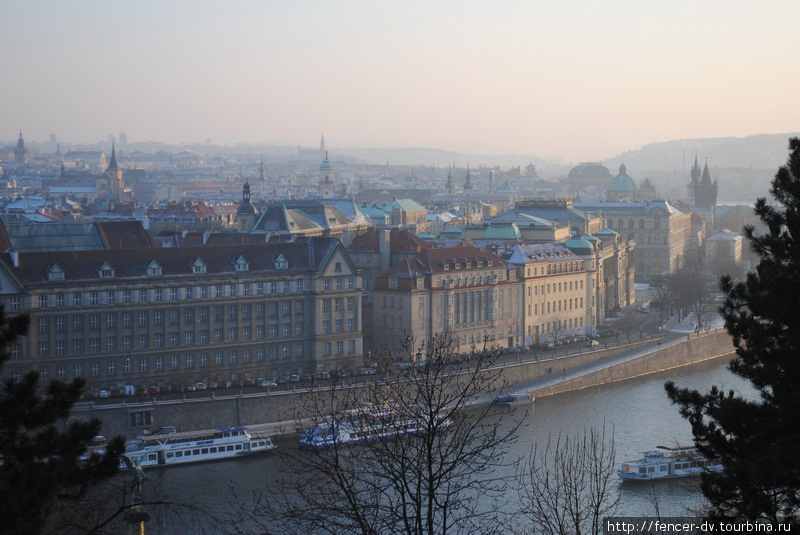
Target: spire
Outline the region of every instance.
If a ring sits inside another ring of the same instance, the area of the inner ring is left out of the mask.
[[[472,190],[473,187],[471,183],[471,177],[469,165],[468,163],[465,179],[464,191],[471,190]]]
[[[452,178],[452,168],[448,166],[447,182],[446,187],[448,195],[453,195],[454,193],[454,188]]]
[[[700,178],[700,170],[697,157],[697,153],[696,152],[694,162],[692,167],[691,174],[692,184],[697,183],[697,182]]]
[[[700,184],[705,185],[709,185],[711,184],[710,173],[709,173],[707,161],[706,162],[702,173],[702,177],[700,183]]]
[[[626,175],[626,167],[623,162],[620,166],[619,169],[619,175]]]
[[[320,146],[320,151],[326,153],[326,159],[327,157],[327,152],[325,144],[324,135],[324,134],[321,135]]]
[[[118,169],[115,152],[115,144],[112,140],[112,149],[111,158],[107,167],[106,171],[117,171]]]
[[[266,177],[265,173],[263,157],[262,157],[260,162],[259,179],[262,181],[266,181]]]

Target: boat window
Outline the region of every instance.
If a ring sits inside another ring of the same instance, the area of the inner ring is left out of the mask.
[[[229,445],[226,447],[227,451],[233,451],[233,449],[234,449],[232,445]]]
[[[157,454],[149,454],[148,456],[148,460],[153,461],[157,460]]]
[[[235,448],[237,451],[242,449],[242,445],[241,444],[237,444],[235,447]]]
[[[198,449],[194,449],[192,453],[194,455],[198,455],[200,454],[200,450]]]
[[[215,453],[217,452],[217,448],[215,447],[211,447],[210,449],[210,453]]]
[[[183,456],[183,452],[181,451],[176,451],[175,453],[175,457],[178,458]]]
[[[665,472],[663,471],[667,471],[667,466],[665,465],[660,465],[659,469],[661,470],[659,471]]]
[[[203,448],[201,451],[202,454],[207,454],[209,453],[209,449],[207,448]]]
[[[250,445],[248,444],[244,444],[243,447],[243,449],[248,450],[250,449]]]
[[[174,454],[172,452],[168,452],[166,455],[166,458],[170,459],[173,458]]]
[[[646,468],[644,467],[640,467],[639,469],[639,473],[642,474],[646,473]]]
[[[655,467],[651,467],[653,466],[649,467],[648,468],[648,473],[653,473],[655,471]]]

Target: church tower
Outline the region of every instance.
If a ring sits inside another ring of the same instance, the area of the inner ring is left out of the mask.
[[[325,152],[325,158],[320,166],[320,175],[319,192],[321,198],[332,198],[335,186],[334,181],[334,169],[329,161],[327,151]]]
[[[116,158],[115,147],[112,141],[112,151],[110,160],[107,169],[105,170],[105,174],[109,181],[109,190],[118,200],[124,189],[123,170],[118,167]]]
[[[687,190],[690,204],[694,205],[695,201],[695,189],[699,182],[701,174],[697,159],[697,153],[691,170],[691,178],[690,182],[687,186]]]
[[[269,183],[265,171],[263,156],[260,163],[259,174],[259,180],[258,185],[260,196],[265,199],[268,194],[269,190]]]
[[[446,186],[447,192],[447,194],[451,196],[455,194],[455,190],[452,177],[452,167],[448,167],[447,182]]]
[[[242,200],[237,210],[236,219],[236,224],[240,233],[248,233],[254,225],[256,221],[257,212],[251,202],[251,188],[248,182],[244,183],[242,191]]]
[[[464,192],[470,192],[473,188],[473,186],[471,182],[471,177],[469,165],[468,163],[465,179]]]
[[[28,151],[25,146],[22,133],[20,130],[19,138],[16,146],[14,150],[15,166],[18,169],[24,168],[28,163],[29,160]]]
[[[694,188],[694,207],[701,210],[710,210],[715,206],[717,201],[718,187],[717,181],[712,182],[710,176],[707,162],[706,161],[699,183]]]

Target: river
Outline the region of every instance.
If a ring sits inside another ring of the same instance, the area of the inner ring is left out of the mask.
[[[519,432],[519,442],[513,447],[512,454],[526,456],[534,444],[544,445],[550,436],[578,433],[589,427],[601,427],[605,421],[606,430],[614,433],[617,462],[639,458],[642,451],[654,449],[659,444],[691,443],[691,428],[665,396],[663,385],[666,380],[673,380],[680,386],[695,388],[705,392],[713,383],[725,389],[752,392],[747,384],[727,371],[727,359],[716,359],[707,362],[596,387],[537,399]],[[280,456],[272,452],[266,456],[148,471],[147,485],[161,490],[165,496],[179,502],[192,503],[208,512],[222,512],[230,508],[230,489],[234,488],[241,500],[248,500],[250,492],[265,487],[279,471]],[[618,516],[654,515],[657,507],[662,516],[679,516],[687,513],[687,508],[696,506],[703,500],[695,481],[691,480],[660,481],[654,484],[616,484],[621,499]],[[184,526],[177,530],[153,525],[148,528],[148,533],[200,533],[200,528]],[[295,447],[293,442],[278,442],[280,447]]]

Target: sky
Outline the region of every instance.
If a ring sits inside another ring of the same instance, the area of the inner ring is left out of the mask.
[[[573,161],[599,160],[654,142],[676,139],[793,132],[800,126],[800,107],[796,106],[800,77],[796,56],[800,6],[798,0],[752,1],[617,0],[427,1],[180,0],[94,1],[32,0],[4,3],[0,45],[2,64],[0,139],[14,139],[21,127],[26,139],[44,141],[53,132],[65,143],[94,142],[123,131],[134,141],[292,144],[316,146],[322,133],[329,147],[427,147],[486,154],[514,153]]]

